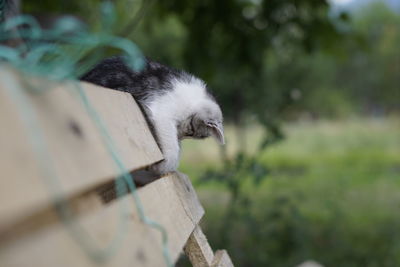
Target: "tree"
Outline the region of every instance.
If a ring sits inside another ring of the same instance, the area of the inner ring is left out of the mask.
[[[265,73],[267,52],[272,48],[290,59],[294,48],[300,47],[307,51],[326,46],[331,46],[340,35],[329,18],[327,1],[302,0],[292,1],[288,0],[250,1],[193,1],[173,0],[171,1],[159,1],[155,3],[158,19],[162,20],[169,16],[176,16],[186,29],[187,36],[184,48],[185,67],[203,77],[215,91],[224,108],[224,113],[227,118],[239,126],[242,122],[244,117],[250,113],[255,114],[260,122],[267,126],[269,120],[279,112],[281,103],[272,103],[267,100],[283,93],[274,91],[274,88],[268,88]]]

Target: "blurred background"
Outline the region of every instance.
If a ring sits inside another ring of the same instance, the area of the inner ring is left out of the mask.
[[[213,140],[201,141],[185,141],[180,169],[191,177],[206,210],[202,225],[213,248],[226,248],[236,266],[296,266],[308,260],[314,260],[325,266],[400,266],[400,0],[375,1],[371,0],[204,0],[200,1],[170,0],[114,0],[117,11],[115,31],[136,43],[146,56],[175,67],[184,69],[204,79],[222,107],[225,117],[227,146],[219,147]],[[34,14],[44,27],[51,27],[57,17],[73,16],[87,23],[92,30],[101,30],[97,8],[99,0],[68,0],[22,0],[14,2],[15,12]],[[187,261],[183,258],[179,265],[186,266]]]

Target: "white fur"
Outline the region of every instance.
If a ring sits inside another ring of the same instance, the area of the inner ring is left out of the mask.
[[[173,90],[159,97],[156,97],[146,105],[148,110],[150,111],[150,118],[153,122],[154,127],[159,140],[159,144],[164,156],[164,160],[151,168],[159,173],[165,173],[175,171],[178,167],[180,156],[180,141],[178,138],[178,131],[177,126],[180,121],[183,121],[193,114],[201,110],[206,106],[212,106],[220,110],[218,106],[207,94],[204,82],[194,77],[190,81],[172,80]]]

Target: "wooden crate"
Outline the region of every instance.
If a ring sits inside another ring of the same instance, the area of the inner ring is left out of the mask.
[[[113,190],[113,181],[119,173],[104,144],[104,139],[70,84],[54,85],[41,81],[52,88],[44,93],[31,93],[22,89],[28,107],[21,107],[11,90],[27,87],[33,80],[29,82],[19,74],[4,67],[0,67],[0,170],[0,267],[33,266],[165,266],[160,232],[141,221],[131,193],[104,201],[104,191]],[[183,249],[195,266],[233,266],[226,251],[218,251],[214,254],[198,224],[204,212],[190,181],[185,175],[170,174],[137,190],[146,216],[164,226],[168,236],[168,250],[172,261],[176,262]],[[122,161],[129,171],[138,170],[162,160],[162,155],[147,126],[146,122],[135,101],[130,94],[83,83],[82,88],[107,128],[110,136],[115,144]],[[64,199],[70,208],[69,220],[61,219],[57,199]],[[43,138],[46,157],[39,156],[34,144]],[[26,123],[26,115],[35,122],[40,134],[32,134],[32,126]],[[112,249],[106,248],[113,243]]]

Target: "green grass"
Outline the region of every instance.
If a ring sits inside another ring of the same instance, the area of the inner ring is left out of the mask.
[[[284,130],[286,137],[283,141],[270,147],[262,154],[260,159],[273,171],[273,177],[288,176],[298,177],[311,175],[337,178],[337,175],[353,177],[357,173],[361,175],[361,179],[378,178],[382,176],[400,176],[400,117],[382,119],[372,119],[358,118],[345,121],[328,121],[302,122],[284,125]],[[218,145],[213,139],[202,141],[188,140],[183,142],[183,154],[181,162],[181,170],[196,178],[206,167],[215,167],[221,164]],[[262,131],[260,127],[254,126],[247,130],[246,137],[247,150],[251,152],[255,150],[262,136]],[[229,155],[233,155],[237,149],[233,128],[228,126],[226,131],[227,137],[227,149]]]
[[[246,207],[243,217],[237,217],[231,226],[229,240],[221,240],[219,234],[224,227],[224,215],[230,200],[228,190],[215,184],[197,188],[206,210],[204,221],[204,227],[214,246],[228,248],[238,266],[292,266],[311,258],[319,261],[326,266],[400,266],[400,119],[396,117],[375,119],[355,118],[344,121],[322,121],[293,123],[284,126],[286,137],[283,141],[268,148],[258,159],[271,171],[260,186],[245,188],[252,204]],[[211,140],[204,142],[186,142],[183,148],[182,171],[189,173],[194,181],[208,167],[217,167],[221,164],[216,143]],[[253,126],[246,134],[249,152],[254,151],[262,134],[260,127]],[[233,156],[236,146],[233,131],[229,126],[227,130],[228,153]]]

